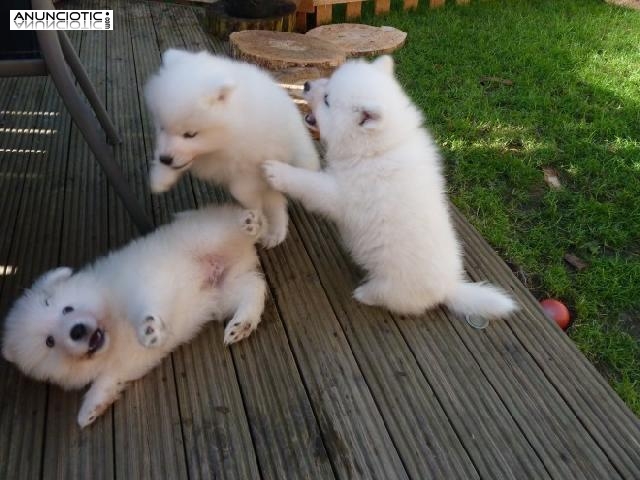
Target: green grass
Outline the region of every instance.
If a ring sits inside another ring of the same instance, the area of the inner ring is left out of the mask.
[[[524,272],[523,280],[538,298],[551,296],[563,299],[571,308],[576,320],[569,333],[580,349],[597,366],[636,414],[640,414],[640,348],[630,329],[640,330],[640,12],[614,7],[595,0],[512,0],[475,2],[470,5],[431,10],[422,5],[417,12],[405,13],[398,10],[386,17],[364,16],[367,23],[394,26],[408,32],[408,44],[395,54],[398,77],[416,103],[423,109],[429,127],[444,153],[452,200],[504,258]],[[555,168],[565,188],[553,192],[543,180],[542,167]],[[564,253],[573,253],[589,263],[586,269],[577,273],[563,262]],[[479,80],[487,75],[514,81],[512,86],[495,83],[483,87]],[[636,325],[623,322],[630,317]]]

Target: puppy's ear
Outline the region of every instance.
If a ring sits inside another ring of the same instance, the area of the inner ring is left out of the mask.
[[[230,79],[226,79],[221,82],[218,82],[213,88],[213,92],[205,98],[209,105],[213,105],[219,103],[225,102],[233,92],[236,87],[236,83]]]
[[[389,55],[382,55],[372,62],[372,65],[391,76],[393,76],[394,72],[394,62],[393,58]]]
[[[48,291],[52,289],[58,283],[67,279],[71,276],[73,272],[71,268],[67,267],[60,267],[44,274],[35,282],[32,288],[37,289]]]
[[[383,117],[382,108],[378,105],[373,104],[370,104],[359,107],[356,111],[358,112],[357,121],[359,126],[368,129],[375,129],[379,128]]]
[[[190,53],[184,50],[172,49],[167,49],[162,55],[162,65],[167,66],[173,64],[181,58]]]

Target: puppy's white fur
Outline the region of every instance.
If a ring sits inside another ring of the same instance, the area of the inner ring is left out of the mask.
[[[422,117],[393,76],[393,60],[385,55],[371,64],[360,61],[349,62],[338,69],[331,78],[313,81],[305,95],[313,111],[307,121],[319,128],[321,139],[327,146],[327,169],[321,172],[306,171],[275,161],[269,161],[264,164],[265,175],[273,187],[298,199],[308,208],[323,213],[337,223],[343,239],[354,258],[367,272],[366,281],[354,291],[354,297],[362,303],[383,306],[400,313],[417,314],[442,303],[459,314],[500,318],[515,309],[513,300],[493,285],[467,283],[464,275],[461,249],[451,222],[438,150],[427,131],[422,126]]]
[[[172,49],[165,52],[160,70],[151,77],[145,88],[146,101],[155,123],[157,132],[155,152],[150,173],[151,188],[155,193],[169,190],[188,169],[199,178],[227,186],[234,197],[246,208],[264,211],[270,227],[261,240],[266,247],[275,246],[286,238],[288,220],[285,196],[269,187],[260,171],[260,165],[267,158],[313,170],[319,169],[319,159],[309,134],[295,105],[284,91],[264,72],[255,66],[204,52],[194,53]]]
[[[203,324],[214,318],[221,320],[232,316],[225,330],[224,343],[229,344],[247,337],[259,324],[264,305],[265,281],[257,270],[258,262],[254,244],[262,229],[262,218],[255,212],[233,207],[218,207],[181,214],[175,221],[74,273],[68,268],[62,267],[44,274],[13,306],[6,319],[2,352],[4,357],[15,364],[26,374],[34,378],[55,383],[65,388],[79,388],[91,382],[78,416],[79,426],[86,427],[116,399],[126,383],[144,375],[172,350],[193,337]],[[75,340],[71,333],[76,325],[83,325],[85,334]]]

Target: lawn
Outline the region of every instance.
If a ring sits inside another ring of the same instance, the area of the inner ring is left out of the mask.
[[[596,0],[535,0],[485,1],[431,10],[423,2],[417,12],[403,14],[396,3],[392,15],[375,18],[368,9],[363,20],[367,23],[394,26],[408,32],[408,44],[395,55],[399,79],[425,114],[426,122],[442,149],[452,199],[538,298],[557,297],[569,304],[575,320],[568,334],[636,413],[640,414],[640,152],[640,12],[612,6]],[[554,169],[563,187],[553,191],[544,180],[543,168]],[[579,271],[564,262],[568,252],[582,259],[588,266]],[[481,83],[482,77],[496,77]]]

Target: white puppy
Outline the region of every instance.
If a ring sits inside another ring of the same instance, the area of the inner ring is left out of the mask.
[[[193,53],[177,50],[168,50],[163,54],[162,65],[157,73],[151,77],[145,88],[145,97],[156,126],[157,134],[155,152],[150,173],[151,188],[155,193],[169,190],[187,170],[191,170],[195,176],[227,186],[232,196],[246,208],[264,211],[269,228],[260,241],[267,247],[275,246],[286,238],[288,220],[286,200],[282,194],[270,188],[263,178],[260,167],[264,160],[271,159],[313,170],[319,169],[319,159],[309,134],[295,105],[285,92],[264,72],[255,66],[212,55],[206,52]]]
[[[223,319],[232,316],[225,330],[224,343],[229,344],[247,337],[259,324],[263,310],[266,288],[264,279],[257,270],[258,262],[254,244],[262,229],[262,220],[256,212],[233,207],[219,207],[181,214],[175,221],[74,273],[70,268],[62,267],[44,274],[13,306],[6,319],[2,352],[4,357],[15,364],[26,374],[34,378],[55,383],[65,388],[79,388],[92,382],[77,417],[80,427],[88,426],[114,401],[127,383],[144,375],[177,346],[193,337],[203,324],[214,318]]]
[[[490,285],[469,283],[465,279],[460,246],[450,219],[439,153],[427,131],[422,126],[422,117],[393,76],[393,60],[385,55],[371,64],[359,60],[342,65],[329,79],[320,79],[305,85],[305,95],[312,110],[306,122],[319,128],[321,140],[327,145],[327,170],[320,172],[309,172],[275,161],[267,161],[264,166],[266,177],[273,187],[298,199],[308,208],[322,213],[337,222],[343,240],[355,259],[367,272],[366,281],[354,291],[354,297],[364,304],[384,306],[399,313],[417,314],[442,303],[459,314],[489,318],[504,316],[514,309],[514,302],[500,290]]]

